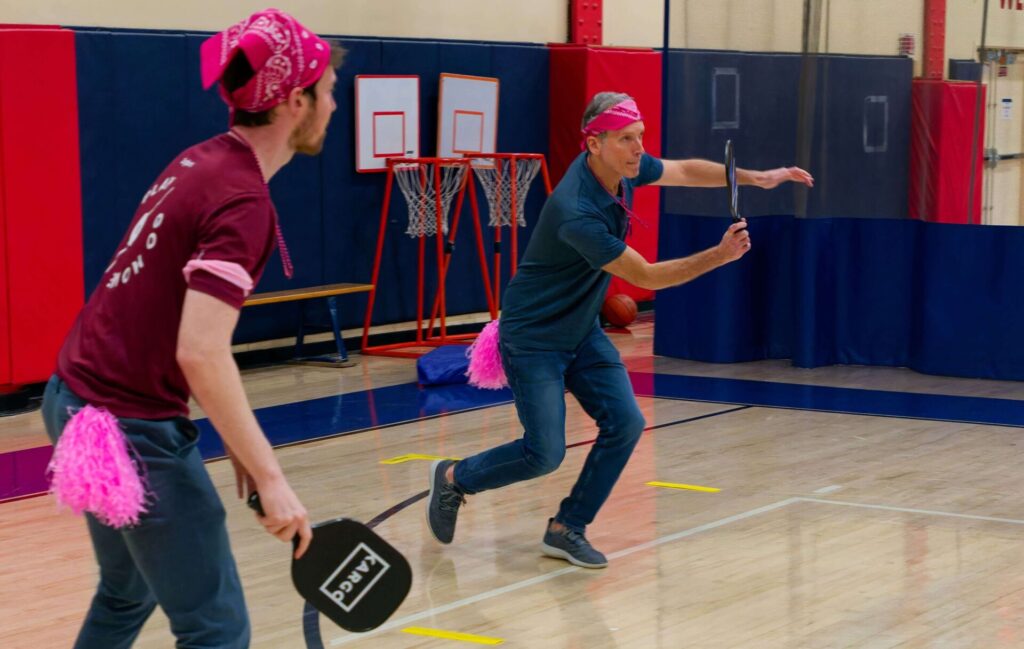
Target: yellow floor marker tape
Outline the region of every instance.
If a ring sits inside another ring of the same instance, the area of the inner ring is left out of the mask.
[[[459,460],[463,458],[456,458],[423,454],[417,454],[413,453],[399,456],[384,460],[379,463],[389,465],[402,463],[415,460],[440,460],[444,459]]]
[[[496,645],[504,643],[504,639],[469,634],[446,631],[435,629],[416,627],[403,628],[403,632],[415,635],[425,636],[488,645]]]
[[[649,486],[685,490],[690,490],[702,492],[713,493],[720,492],[720,489],[711,487],[674,483],[653,481],[644,483]]]

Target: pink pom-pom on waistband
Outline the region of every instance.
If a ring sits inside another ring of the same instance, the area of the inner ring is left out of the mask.
[[[141,461],[132,458],[134,451],[125,436],[116,417],[104,409],[86,405],[73,415],[66,425],[56,446],[47,470],[50,480],[50,490],[59,504],[68,507],[77,514],[86,511],[96,516],[103,524],[117,528],[138,524],[140,515],[146,511],[147,489],[140,471]]]
[[[499,320],[494,320],[487,324],[467,351],[467,355],[470,360],[467,372],[469,385],[485,389],[501,389],[508,386],[507,378],[502,365],[499,349]]]

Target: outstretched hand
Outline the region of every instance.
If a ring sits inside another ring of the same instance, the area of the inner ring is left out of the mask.
[[[813,187],[814,181],[812,176],[806,171],[798,167],[782,167],[780,168],[760,172],[755,175],[754,184],[763,189],[772,189],[785,182],[796,182],[801,183],[809,187]]]
[[[751,248],[751,242],[745,219],[741,219],[740,221],[732,224],[723,236],[721,241],[717,247],[725,263],[731,262],[738,259],[748,252]]]

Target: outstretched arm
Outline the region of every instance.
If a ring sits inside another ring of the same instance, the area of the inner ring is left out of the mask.
[[[723,164],[699,159],[688,159],[686,160],[663,160],[664,170],[662,176],[652,184],[663,186],[717,187],[725,186],[725,172]],[[741,169],[736,170],[738,184],[755,186],[765,189],[772,189],[785,182],[799,182],[809,187],[813,186],[813,177],[807,172],[797,167],[781,167],[775,169],[760,171]]]
[[[644,289],[656,290],[685,283],[711,270],[740,258],[750,250],[751,244],[746,221],[731,224],[718,245],[687,257],[651,263],[635,250],[627,246],[624,252],[614,260],[601,268],[606,271]]]

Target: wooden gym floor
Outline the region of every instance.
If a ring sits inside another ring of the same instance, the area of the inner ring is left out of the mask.
[[[461,514],[454,544],[441,547],[426,530],[423,499],[429,462],[415,455],[462,457],[518,436],[520,428],[506,393],[488,393],[478,402],[471,389],[416,389],[414,361],[369,357],[347,370],[289,365],[245,371],[246,388],[270,435],[293,443],[278,450],[286,473],[315,520],[346,516],[370,522],[408,557],[414,569],[413,591],[391,621],[371,634],[353,636],[304,611],[289,582],[287,547],[264,533],[234,494],[233,473],[225,460],[207,464],[228,509],[228,525],[253,621],[254,648],[371,647],[375,649],[465,647],[489,644],[532,648],[961,648],[1024,647],[1024,476],[1021,449],[1024,418],[1024,384],[925,376],[901,369],[844,367],[798,370],[781,361],[728,365],[710,365],[651,356],[652,321],[645,318],[625,333],[611,334],[631,371],[649,428],[588,537],[612,560],[608,570],[587,571],[539,554],[544,524],[571,487],[597,430],[570,397],[567,429],[568,454],[562,468],[545,478],[473,496]],[[70,646],[93,591],[97,574],[82,520],[57,511],[50,496],[0,502],[0,646],[10,649]],[[37,412],[0,419],[0,455],[13,456],[47,444]],[[172,646],[166,620],[158,609],[135,645],[143,648]],[[707,489],[650,486],[652,481]]]

